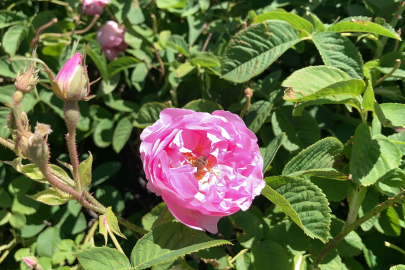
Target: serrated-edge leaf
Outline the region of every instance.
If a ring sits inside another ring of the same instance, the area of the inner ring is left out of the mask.
[[[264,173],[273,160],[279,148],[280,148],[285,137],[285,133],[283,132],[275,137],[269,144],[266,148],[265,150],[265,154],[263,158],[263,175]]]
[[[339,22],[333,25],[327,29],[328,31],[341,32],[364,32],[369,33],[386,36],[394,39],[401,40],[401,39],[398,35],[392,28],[392,31],[391,31],[380,25],[369,21],[367,20],[357,20],[353,18],[353,20]]]
[[[131,254],[131,261],[134,269],[143,269],[172,260],[180,256],[198,251],[202,249],[218,246],[231,243],[225,240],[209,238],[205,233],[193,230],[177,222],[172,222],[156,228],[141,238],[136,244]],[[191,241],[190,245],[173,250],[169,249],[183,246],[187,240]],[[194,245],[193,241],[198,240],[197,236],[202,239]],[[154,246],[158,249],[153,250],[151,246]],[[166,245],[170,245],[170,247],[164,246]]]
[[[127,257],[122,253],[115,249],[110,248],[106,247],[93,247],[93,248],[79,252],[76,256],[77,256],[80,263],[86,270],[127,270],[132,269],[129,261]],[[100,258],[106,259],[114,263],[113,264],[107,265],[103,264],[101,260],[97,260],[97,256],[93,257],[92,251],[101,252]],[[105,255],[107,251],[109,255]],[[101,265],[97,265],[102,263],[102,269]],[[88,260],[88,265],[86,261],[86,260]]]
[[[363,61],[361,55],[355,46],[348,38],[343,36],[339,33],[333,32],[321,32],[321,33],[314,35],[312,39],[320,54],[326,66],[332,66],[340,69],[352,78],[356,78],[360,79],[363,78]]]
[[[267,21],[249,26],[234,36],[228,44],[224,52],[222,60],[222,78],[239,83],[245,82],[257,75],[261,73],[288,49],[300,41],[297,31],[291,25],[286,22],[277,20],[267,20]]]
[[[254,18],[254,23],[259,23],[263,22],[267,20],[278,20],[285,21],[292,25],[295,29],[301,31],[305,31],[309,36],[313,31],[313,27],[311,23],[305,19],[293,13],[275,11],[271,11],[266,13],[261,14]]]
[[[289,175],[291,176],[298,172],[317,169],[331,168],[338,157],[342,155],[343,148],[343,144],[336,138],[332,137],[328,137],[321,140],[303,150],[296,156],[286,164],[283,170],[282,175]],[[322,165],[318,164],[322,161]]]
[[[113,148],[115,152],[119,153],[125,145],[129,138],[131,134],[133,127],[131,120],[127,117],[125,117],[119,121],[114,131],[114,133],[112,143]]]
[[[262,190],[262,195],[263,195],[281,208],[306,234],[312,238],[317,238],[325,243],[328,241],[331,219],[329,204],[323,192],[315,185],[307,180],[286,176],[277,176],[275,177],[269,177],[264,179],[268,185]],[[318,220],[319,215],[322,215],[322,220]],[[314,194],[308,194],[310,189]],[[296,191],[301,192],[298,196]],[[308,200],[303,199],[306,195]],[[283,186],[285,190],[280,190]]]
[[[243,119],[246,124],[246,125],[252,132],[257,133],[269,114],[273,106],[273,103],[266,101],[261,100],[254,103],[252,105],[248,111],[244,115]]]

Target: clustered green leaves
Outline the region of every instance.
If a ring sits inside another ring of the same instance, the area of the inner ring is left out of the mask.
[[[232,269],[383,269],[404,270],[405,243],[401,237],[404,221],[405,168],[402,158],[405,154],[405,110],[404,100],[405,57],[401,31],[404,7],[400,1],[307,1],[283,3],[279,1],[151,0],[112,0],[94,26],[91,17],[81,13],[81,0],[0,3],[0,104],[0,126],[10,126],[9,107],[16,89],[12,83],[29,63],[26,58],[37,45],[38,59],[34,60],[41,68],[38,74],[41,83],[24,96],[19,108],[28,115],[32,127],[37,122],[49,124],[54,132],[48,136],[51,154],[49,170],[57,182],[75,190],[96,207],[88,212],[79,202],[79,198],[55,188],[37,166],[1,146],[0,181],[0,268],[11,269]],[[248,128],[256,134],[264,162],[265,187],[250,209],[221,219],[217,236],[196,231],[177,222],[164,204],[153,194],[148,193],[138,150],[141,130],[154,123],[162,110],[171,107],[211,113],[223,109],[241,115]],[[93,99],[79,102],[80,114],[77,124],[77,140],[80,163],[78,170],[80,185],[74,182],[74,168],[67,162],[63,102],[44,86],[51,72],[56,73],[75,51],[76,45],[78,50],[88,47],[87,61]],[[108,62],[95,38],[97,29],[108,20],[114,20],[126,29],[125,38],[128,48],[117,60]],[[0,144],[14,150],[13,130],[0,128]],[[37,266],[27,266],[24,257],[37,261]]]

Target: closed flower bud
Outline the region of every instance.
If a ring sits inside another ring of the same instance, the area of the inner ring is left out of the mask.
[[[246,88],[244,91],[246,96],[248,97],[252,97],[253,96],[253,92],[251,88]]]
[[[97,40],[101,46],[105,54],[107,59],[112,60],[116,60],[120,52],[126,51],[127,45],[124,40],[125,29],[120,26],[114,21],[108,21],[105,25],[101,27],[97,34]]]
[[[36,266],[38,265],[38,261],[36,257],[32,256],[26,256],[28,257],[23,257],[22,259],[24,263],[28,269],[37,269]]]
[[[28,143],[28,148],[29,156],[35,164],[39,167],[44,166],[48,162],[49,158],[49,149],[47,141],[47,135],[52,132],[49,125],[43,124],[38,122],[35,128],[35,133],[29,138]]]
[[[24,68],[24,72],[20,75],[20,71],[18,71],[15,83],[14,84],[17,90],[21,91],[22,93],[26,94],[33,90],[35,86],[38,82],[38,75],[37,77],[38,70],[36,70],[33,61],[26,72]]]
[[[103,9],[107,3],[108,4],[110,1],[108,0],[84,0],[83,7],[83,11],[87,14],[93,16],[97,14],[99,15],[103,13]]]
[[[65,101],[67,100],[76,101],[82,100],[87,97],[89,88],[87,72],[83,62],[82,61],[82,57],[80,53],[76,53],[73,57],[68,60],[57,75],[56,80],[59,89],[52,89],[57,97]]]
[[[16,153],[18,156],[22,156],[21,155],[25,158],[29,158],[29,150],[28,145],[29,147],[29,139],[33,134],[30,132],[24,132],[24,133],[17,137],[16,144],[17,144]]]

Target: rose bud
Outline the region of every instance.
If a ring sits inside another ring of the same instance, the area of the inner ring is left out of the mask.
[[[28,269],[32,269],[39,270],[43,268],[39,265],[38,264],[38,259],[36,257],[32,256],[26,256],[28,257],[23,257],[22,259],[25,265]]]
[[[111,1],[107,0],[84,0],[83,5],[83,11],[87,14],[93,16],[97,14],[99,15],[103,13],[103,8]]]
[[[35,134],[31,135],[28,141],[28,148],[29,156],[36,165],[41,169],[41,167],[48,163],[49,157],[49,147],[47,141],[47,137],[52,131],[49,125],[40,123],[37,123],[35,130]]]
[[[262,172],[263,166],[263,159],[260,153],[255,134],[247,128],[242,119],[237,115],[224,111],[215,111],[211,114],[182,109],[167,108],[160,113],[160,119],[154,124],[146,128],[141,135],[142,142],[140,147],[141,157],[146,177],[148,181],[147,186],[153,192],[162,197],[171,213],[182,223],[197,230],[206,230],[212,233],[218,233],[217,224],[220,218],[235,213],[241,209],[245,211],[249,208],[254,197],[260,194],[265,185]]]
[[[112,60],[117,59],[120,52],[126,51],[127,45],[124,40],[125,29],[120,26],[114,21],[109,21],[103,26],[102,26],[98,32],[96,40],[98,41],[102,48],[105,54],[107,59]]]
[[[23,94],[27,94],[35,87],[38,82],[38,78],[37,74],[39,70],[35,70],[35,66],[34,62],[32,62],[29,67],[27,71],[26,72],[24,67],[24,71],[22,75],[20,75],[20,71],[18,71],[15,83],[14,84],[17,90],[21,91]]]
[[[52,89],[57,97],[65,101],[67,100],[76,101],[82,100],[86,98],[89,91],[88,78],[86,69],[85,64],[80,53],[76,53],[74,56],[67,61],[58,74],[56,78],[58,89]]]

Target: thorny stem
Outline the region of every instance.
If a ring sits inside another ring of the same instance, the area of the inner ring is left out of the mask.
[[[143,235],[148,233],[149,231],[146,230],[141,227],[137,226],[138,225],[133,224],[130,222],[117,215],[116,216],[116,217],[119,223],[129,229],[137,232]]]
[[[73,175],[76,185],[76,190],[80,193],[82,193],[82,188],[80,180],[79,169],[79,163],[76,142],[76,127],[79,119],[80,113],[77,101],[64,101],[64,107],[63,111],[64,111],[65,120],[68,131],[66,137],[71,164],[73,168]]]
[[[46,36],[50,35],[54,37],[62,37],[69,36],[73,34],[81,34],[85,33],[91,29],[97,21],[99,19],[100,15],[96,14],[93,18],[89,25],[88,25],[83,29],[60,34],[61,33],[47,33],[41,36]]]
[[[400,59],[396,59],[395,62],[395,64],[393,68],[390,72],[386,74],[375,82],[373,86],[374,87],[382,83],[385,79],[389,77],[399,68],[401,64],[401,60]]]
[[[53,18],[51,21],[45,24],[38,28],[38,29],[35,36],[32,40],[30,44],[30,46],[31,48],[35,46],[36,46],[38,40],[41,33],[41,32],[50,27],[58,22],[57,18]]]
[[[98,226],[99,222],[97,219],[92,225],[90,229],[83,242],[83,244],[85,244],[89,242],[92,237],[93,237],[96,230]]]
[[[1,137],[0,138],[0,145],[2,145],[7,148],[13,151],[14,151],[15,147],[15,144],[9,141],[8,140]]]
[[[164,64],[161,57],[160,56],[159,52],[156,47],[154,43],[153,45],[155,52],[156,56],[158,59],[160,66],[160,72],[159,83],[160,83],[164,75],[165,75],[165,71]]]
[[[212,36],[212,32],[211,34],[210,32],[206,40],[202,49],[202,52],[204,52]]]
[[[331,250],[346,236],[352,231],[365,222],[374,216],[378,214],[389,207],[402,200],[405,195],[405,190],[404,190],[392,198],[387,198],[389,199],[366,213],[362,217],[358,219],[354,222],[346,227],[330,242],[328,244],[321,252],[317,258],[314,267],[315,269],[318,265]]]

